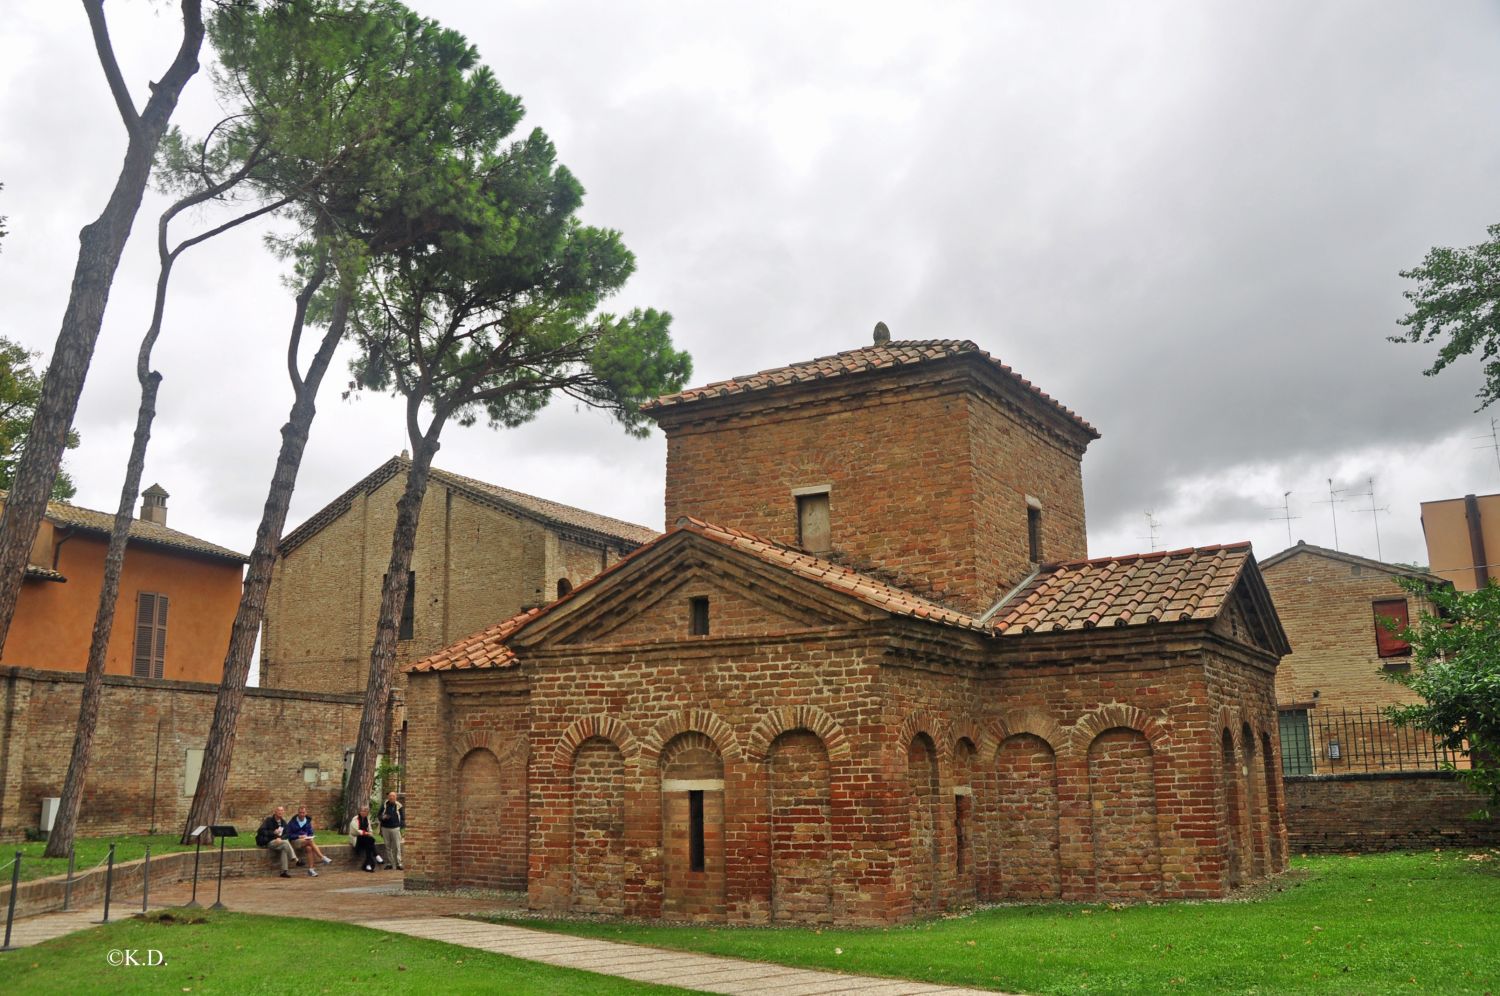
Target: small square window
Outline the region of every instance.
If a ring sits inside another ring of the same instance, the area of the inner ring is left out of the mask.
[[[708,597],[692,597],[690,601],[690,635],[707,636],[710,632],[709,601]]]
[[[831,548],[831,518],[829,493],[823,493],[797,495],[798,543],[807,553],[827,553]]]

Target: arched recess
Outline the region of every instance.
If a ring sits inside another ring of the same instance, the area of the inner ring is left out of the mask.
[[[720,717],[707,710],[696,709],[678,712],[665,718],[641,738],[638,753],[641,763],[646,764],[661,757],[665,746],[681,734],[695,732],[702,734],[715,744],[715,750],[722,759],[731,763],[743,760],[743,755],[732,727]]]
[[[702,731],[694,730],[677,733],[659,751],[663,833],[662,914],[670,918],[701,919],[723,918],[725,909],[724,819],[725,815],[724,760],[719,743]]]
[[[1099,899],[1137,899],[1151,896],[1159,889],[1161,878],[1161,853],[1157,819],[1154,752],[1146,734],[1140,729],[1117,727],[1102,731],[1090,742],[1087,753],[1095,883]]]
[[[1112,703],[1086,714],[1074,723],[1069,734],[1070,748],[1079,756],[1091,750],[1096,739],[1105,732],[1116,729],[1128,729],[1139,733],[1147,742],[1153,753],[1162,753],[1170,749],[1171,731],[1169,722],[1152,715],[1137,707],[1118,703]]]
[[[451,845],[454,883],[460,885],[517,891],[526,889],[527,863],[526,808],[526,770],[524,750],[508,752],[506,764],[489,747],[480,746],[465,752],[458,761],[456,777],[457,795]]]
[[[797,730],[807,730],[819,738],[831,763],[846,760],[851,756],[851,748],[840,724],[820,708],[808,704],[778,708],[766,713],[745,738],[744,752],[748,761],[763,762],[769,757],[773,742],[784,733]]]
[[[583,741],[575,750],[571,768],[572,830],[571,838],[572,908],[580,912],[620,914],[624,911],[625,758],[618,746],[604,737],[592,736]]]
[[[1001,742],[996,758],[996,815],[999,898],[1011,900],[1041,900],[1059,898],[1061,890],[1059,815],[1056,756],[1051,744],[1033,733],[1015,733]]]
[[[937,911],[940,903],[939,875],[940,867],[939,817],[940,789],[937,747],[932,739],[926,732],[917,732],[909,742],[907,752],[907,793],[908,799],[912,912],[919,915]]]
[[[1256,740],[1249,723],[1242,723],[1240,738],[1242,753],[1240,769],[1241,778],[1245,788],[1248,828],[1249,872],[1254,879],[1259,880],[1265,876],[1268,859],[1267,818],[1265,807],[1265,791],[1263,779],[1263,767],[1257,757]]]
[[[1222,730],[1221,743],[1221,777],[1223,781],[1225,849],[1229,887],[1236,888],[1243,884],[1245,876],[1245,812],[1240,765],[1236,758],[1235,744],[1231,730],[1227,727]]]
[[[773,921],[821,924],[832,922],[832,825],[829,752],[821,739],[814,731],[798,728],[780,733],[770,744],[768,760],[771,830],[771,914]]]
[[[1285,838],[1282,833],[1283,819],[1280,787],[1282,783],[1277,769],[1278,759],[1270,734],[1263,730],[1260,735],[1261,745],[1261,770],[1266,798],[1268,847],[1272,873],[1281,872],[1286,866]]]
[[[627,764],[636,762],[641,746],[626,724],[613,716],[603,715],[594,715],[580,718],[571,723],[562,734],[553,753],[553,769],[560,777],[570,777],[576,753],[580,745],[590,738],[597,737],[610,741],[618,748]]]
[[[952,840],[954,847],[954,863],[955,885],[960,897],[971,899],[977,894],[978,880],[975,839],[977,829],[975,787],[978,782],[977,760],[980,752],[974,740],[967,736],[959,736],[955,742],[952,752],[953,794],[953,819]]]

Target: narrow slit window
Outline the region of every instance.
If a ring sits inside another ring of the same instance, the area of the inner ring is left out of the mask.
[[[690,601],[690,635],[708,636],[710,632],[710,622],[709,601],[708,597],[692,597]]]
[[[1027,521],[1029,556],[1030,563],[1040,564],[1043,558],[1042,535],[1042,510],[1038,507],[1028,505],[1027,512]]]
[[[556,584],[557,597],[562,598],[570,594],[573,589],[572,583],[566,578],[560,578]]]
[[[412,640],[414,636],[414,619],[416,594],[415,583],[415,571],[408,571],[407,588],[400,621],[398,640]]]
[[[705,869],[704,791],[692,789],[689,793],[689,866],[691,871],[701,872]]]
[[[828,552],[831,548],[831,519],[829,493],[796,495],[798,524],[798,543],[804,551],[815,554]]]
[[[966,797],[962,794],[955,794],[954,798],[955,806],[955,818],[954,822],[957,870],[961,875],[966,869],[967,832],[966,819]]]

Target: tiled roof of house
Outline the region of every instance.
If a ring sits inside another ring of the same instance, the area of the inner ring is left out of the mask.
[[[1307,554],[1322,557],[1368,568],[1396,576],[1429,578],[1435,581],[1441,580],[1427,569],[1418,566],[1388,563],[1314,545],[1301,541],[1258,562],[1262,572],[1299,554]]]
[[[1174,551],[1045,565],[979,620],[847,567],[753,535],[686,516],[659,543],[685,530],[741,552],[893,614],[1001,637],[1016,637],[1024,634],[1214,619],[1219,613],[1252,554],[1249,542]],[[506,642],[524,626],[578,596],[654,547],[655,543],[639,549],[557,601],[505,620],[403,669],[416,672],[509,667],[517,660]]]
[[[998,371],[1095,438],[1100,435],[1089,423],[969,340],[910,340],[871,345],[803,362],[766,370],[659,397],[643,406],[646,411],[663,409],[712,398],[726,397],[770,388],[804,383],[871,371],[916,365],[964,355],[973,355],[986,361]]]
[[[430,479],[462,493],[478,503],[522,514],[550,525],[584,531],[605,538],[638,545],[649,542],[661,534],[649,528],[508,489],[433,467],[430,472]],[[386,462],[283,537],[279,548],[282,554],[289,553],[346,512],[359,495],[372,493],[412,465],[408,457],[396,456]]]
[[[1216,618],[1252,554],[1249,542],[1045,565],[1002,601],[991,614],[995,633],[1006,636]]]
[[[891,613],[981,632],[985,629],[971,617],[905,591],[844,566],[753,535],[686,516],[677,523],[678,528],[658,538],[661,542],[684,530],[742,552]],[[418,672],[507,667],[514,663],[515,655],[504,643],[526,624],[579,596],[654,547],[655,543],[638,549],[556,601],[524,612],[475,634],[424,659],[404,666],[404,672]]]
[[[129,540],[190,552],[209,557],[244,563],[249,562],[246,555],[156,523],[136,518],[130,525]],[[113,529],[114,513],[84,508],[59,501],[52,501],[47,504],[46,518],[58,525],[85,532],[109,536]],[[0,504],[7,498],[6,492],[0,492]],[[60,575],[47,580],[63,580]]]
[[[25,567],[24,578],[61,583],[65,583],[67,579],[60,572],[30,564]]]

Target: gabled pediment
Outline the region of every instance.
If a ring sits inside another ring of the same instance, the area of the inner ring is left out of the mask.
[[[1251,646],[1279,657],[1290,653],[1290,646],[1259,568],[1251,557],[1242,570],[1236,582],[1225,599],[1212,627],[1215,633],[1240,643]]]
[[[883,614],[851,596],[840,593],[687,530],[679,530],[652,545],[543,614],[512,639],[512,645],[545,649],[589,644],[620,645],[690,638],[691,600],[708,598],[710,638],[771,636],[861,624]]]

